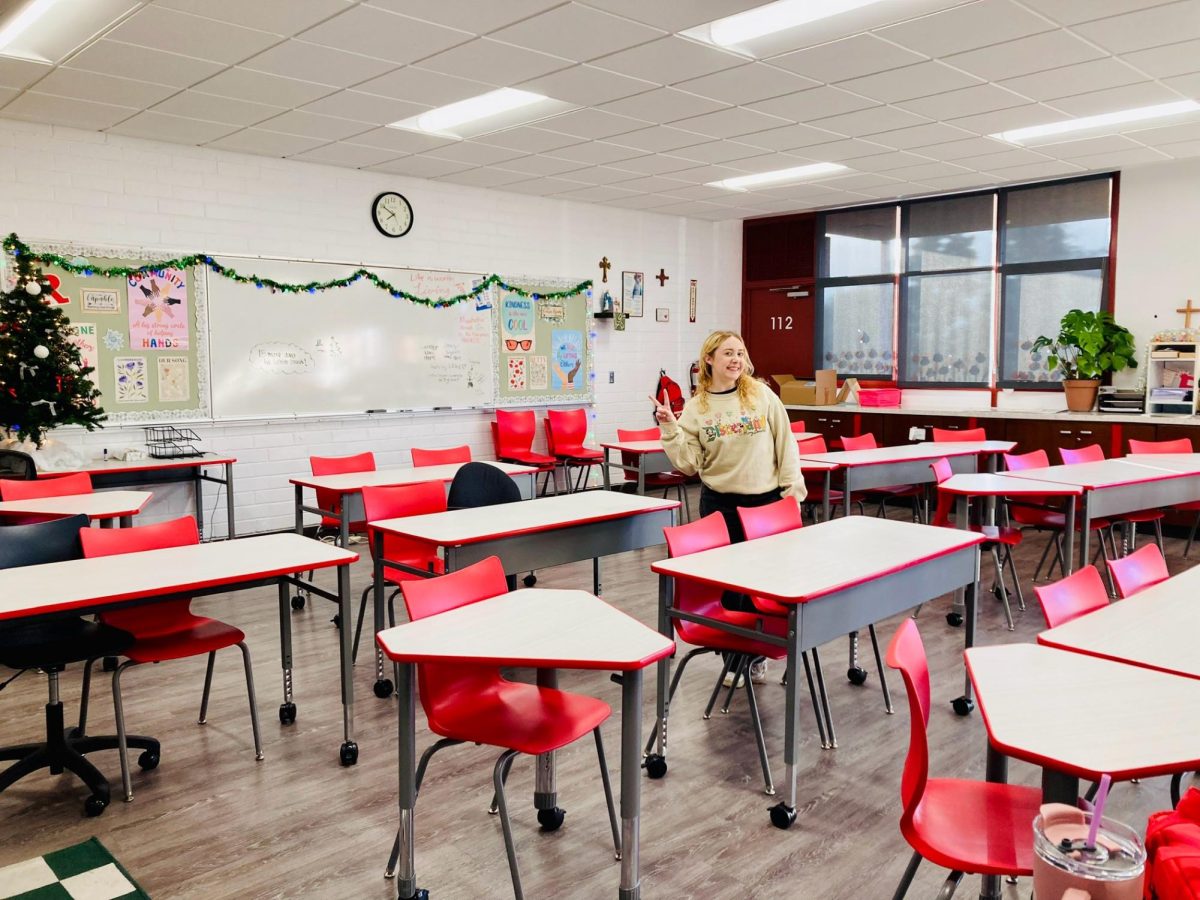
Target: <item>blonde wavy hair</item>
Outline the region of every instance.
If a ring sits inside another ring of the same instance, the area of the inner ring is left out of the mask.
[[[700,352],[697,391],[700,412],[708,412],[708,395],[712,382],[712,367],[709,359],[728,338],[735,338],[745,346],[745,342],[741,335],[734,331],[713,331],[703,342]],[[754,368],[747,351],[744,367],[736,383],[739,403],[742,410],[749,410],[754,408],[753,398],[756,387],[756,381],[753,376]]]

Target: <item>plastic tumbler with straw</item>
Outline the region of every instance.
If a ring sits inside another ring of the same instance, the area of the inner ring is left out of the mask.
[[[1141,900],[1146,853],[1140,838],[1134,830],[1123,824],[1102,816],[1111,779],[1106,773],[1102,779],[1093,809],[1089,812],[1064,804],[1043,804],[1033,823],[1034,857],[1033,878],[1035,900],[1059,900],[1069,888],[1083,891],[1093,900]]]

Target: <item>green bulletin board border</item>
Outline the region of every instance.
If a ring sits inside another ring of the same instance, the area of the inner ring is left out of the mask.
[[[568,406],[591,405],[594,401],[594,324],[590,291],[564,299],[564,320],[560,323],[553,322],[535,317],[535,348],[550,347],[552,330],[565,328],[578,330],[582,333],[585,355],[583,390],[554,390],[549,376],[545,391],[508,392],[507,357],[512,355],[503,346],[503,328],[500,320],[502,289],[495,285],[492,289],[493,316],[495,339],[493,346],[493,357],[495,372],[495,407],[504,407],[564,405]],[[531,292],[551,292],[570,289],[579,284],[583,279],[536,277],[523,276],[507,278],[508,283]]]
[[[126,281],[122,280],[119,294],[122,312],[117,316],[87,313],[82,310],[82,293],[71,297],[71,307],[64,312],[77,312],[79,318],[71,321],[94,321],[97,325],[97,339],[100,365],[95,375],[97,388],[114,355],[139,355],[147,358],[147,377],[157,384],[157,367],[154,363],[158,355],[185,355],[191,359],[193,405],[163,409],[145,408],[134,410],[117,409],[108,395],[102,393],[101,402],[106,414],[105,425],[139,425],[176,421],[211,420],[210,375],[207,294],[207,274],[203,267],[197,266],[188,270],[190,310],[189,350],[148,350],[129,347],[128,298]],[[184,256],[184,252],[169,250],[88,245],[69,243],[29,241],[29,246],[34,252],[55,254],[66,257],[81,256],[100,265],[138,265],[158,259]],[[113,324],[119,322],[127,344],[119,351],[106,351],[101,328],[106,325],[106,319]],[[65,281],[72,278],[84,286],[91,280],[99,290],[108,285],[108,280],[96,276],[92,278],[72,275],[54,266],[42,266],[44,274],[54,274]],[[151,408],[157,400],[145,405]]]

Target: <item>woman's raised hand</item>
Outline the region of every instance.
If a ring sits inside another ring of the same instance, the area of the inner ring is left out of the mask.
[[[659,423],[663,423],[675,420],[675,416],[671,409],[652,395],[648,395],[655,407],[655,415],[656,419]]]

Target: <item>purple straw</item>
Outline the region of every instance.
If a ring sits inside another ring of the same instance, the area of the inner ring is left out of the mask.
[[[1102,775],[1092,811],[1092,816],[1087,837],[1086,849],[1090,850],[1095,848],[1101,817],[1111,783],[1111,776],[1107,773]]]

